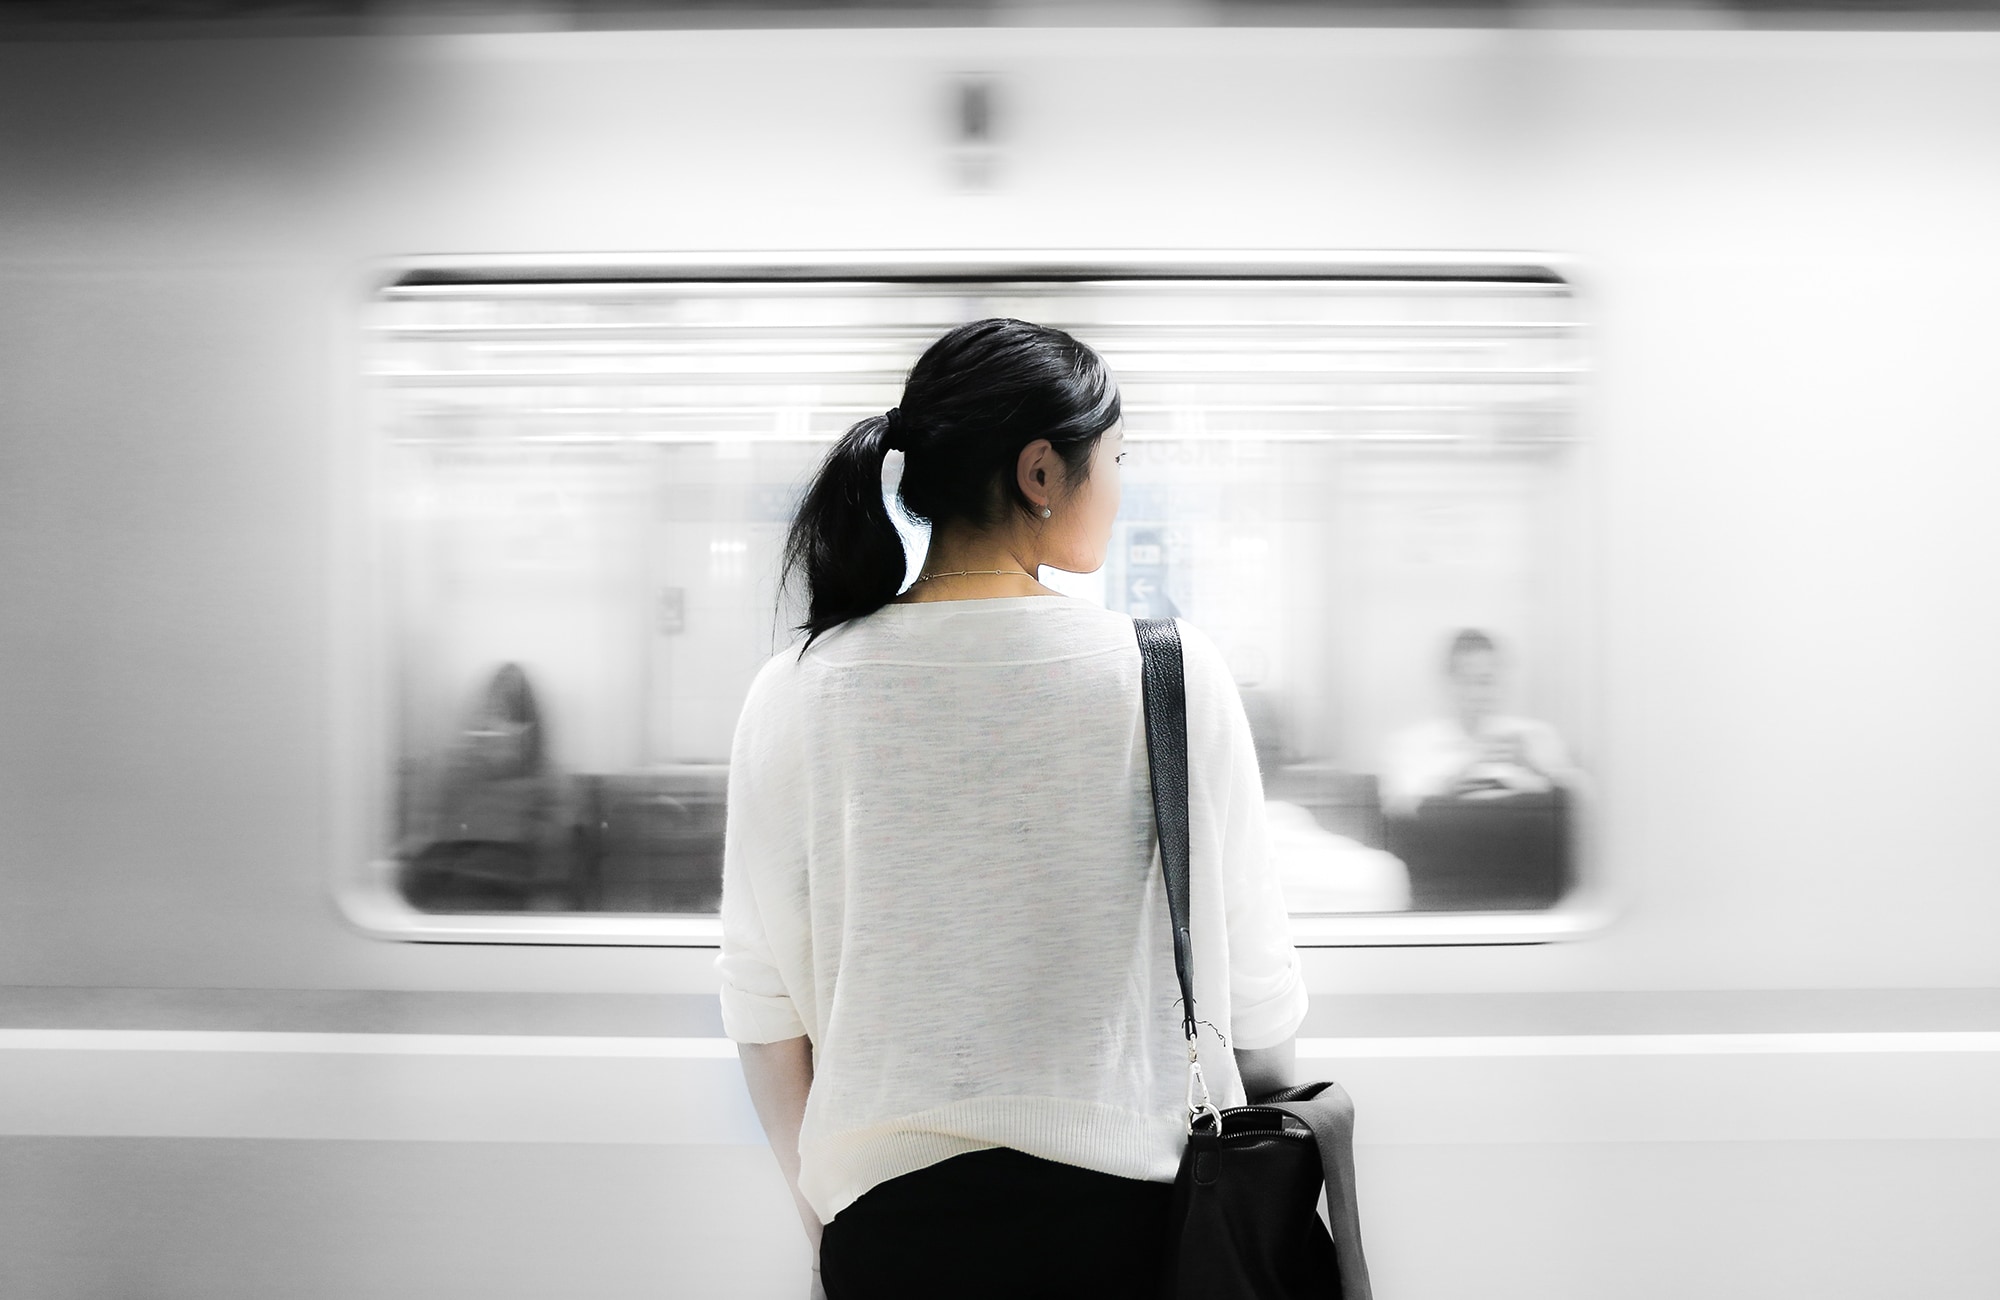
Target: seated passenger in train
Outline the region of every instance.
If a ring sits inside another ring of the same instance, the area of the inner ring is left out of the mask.
[[[554,902],[567,881],[566,839],[545,747],[540,708],[523,669],[509,662],[494,671],[474,713],[448,756],[437,803],[403,875],[403,891],[412,905],[426,910],[514,910]]]
[[[1380,772],[1383,810],[1389,816],[1413,816],[1424,800],[1441,797],[1476,800],[1575,788],[1580,778],[1556,729],[1546,722],[1499,712],[1502,695],[1501,661],[1495,640],[1484,631],[1469,628],[1455,634],[1444,661],[1452,714],[1413,725],[1390,736]]]

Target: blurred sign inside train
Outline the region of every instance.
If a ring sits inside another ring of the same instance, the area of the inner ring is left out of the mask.
[[[381,292],[372,316],[383,473],[386,740],[382,886],[422,913],[713,913],[718,903],[723,801],[733,724],[753,674],[797,622],[775,585],[794,495],[829,443],[852,422],[896,403],[905,371],[928,341],[963,320],[1005,314],[1063,327],[1103,352],[1123,384],[1128,448],[1123,509],[1103,572],[1045,577],[1071,595],[1143,616],[1181,615],[1206,629],[1232,662],[1262,759],[1275,850],[1295,913],[1547,910],[1584,878],[1593,734],[1587,466],[1577,404],[1585,362],[1577,298],[1560,276],[1535,264],[1162,259],[1045,265],[961,257],[920,265],[417,268]]]

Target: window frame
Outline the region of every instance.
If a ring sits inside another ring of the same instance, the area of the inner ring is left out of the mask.
[[[333,763],[333,902],[348,923],[368,936],[406,942],[720,948],[722,922],[714,914],[568,913],[442,914],[413,909],[393,888],[393,863],[370,855],[393,805],[393,757],[388,725],[392,676],[389,562],[381,500],[385,479],[380,390],[366,370],[369,348],[366,325],[343,340],[341,390],[357,398],[332,474],[337,516]],[[1259,279],[1541,283],[1578,291],[1574,258],[1522,252],[1111,250],[1012,250],[420,256],[380,261],[368,266],[352,316],[365,321],[383,294],[395,288],[562,284],[880,281],[887,283]],[[1606,787],[1601,764],[1593,764],[1594,810],[1576,882],[1552,908],[1536,911],[1293,914],[1291,924],[1298,948],[1331,948],[1534,944],[1583,938],[1602,931],[1623,909],[1625,882],[1601,851]],[[1604,585],[1594,559],[1586,576],[1589,699],[1602,698],[1601,631]],[[1593,464],[1585,464],[1585,529],[1596,542],[1599,486]],[[1588,382],[1579,383],[1584,425],[1591,426]],[[1591,439],[1584,438],[1578,454],[1591,456]]]

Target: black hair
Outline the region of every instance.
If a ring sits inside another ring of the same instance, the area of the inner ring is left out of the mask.
[[[544,763],[544,736],[536,696],[523,669],[516,663],[508,662],[501,665],[489,680],[482,697],[482,715],[515,724],[522,728],[522,752],[518,775],[534,774],[542,770]]]
[[[1456,633],[1451,642],[1446,657],[1445,668],[1448,675],[1455,673],[1460,657],[1467,654],[1485,652],[1497,654],[1497,646],[1490,634],[1475,628],[1466,628]]]
[[[882,464],[889,449],[906,453],[898,498],[911,516],[935,526],[963,520],[985,528],[999,525],[1009,509],[1032,510],[1015,477],[1021,450],[1037,439],[1048,439],[1068,471],[1070,484],[1084,481],[1096,442],[1122,415],[1118,388],[1098,354],[1062,330],[996,317],[958,326],[933,343],[911,368],[897,408],[857,422],[835,443],[803,495],[784,550],[783,583],[802,576],[807,600],[806,645],[828,630],[879,609],[899,593],[906,575],[907,559],[881,490]]]

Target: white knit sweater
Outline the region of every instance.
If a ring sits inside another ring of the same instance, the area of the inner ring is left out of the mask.
[[[1154,843],[1138,652],[1129,618],[1068,598],[1024,597],[893,605],[823,636],[804,656],[782,651],[756,677],[737,727],[729,782],[719,971],[725,1032],[749,1044],[810,1035],[815,1069],[800,1139],[800,1191],[825,1221],[874,1185],[958,1154],[998,1146],[1135,1179],[1172,1180],[1183,1143],[1186,1067],[1164,889]],[[1307,1000],[1267,844],[1260,779],[1241,699],[1213,642],[1182,622],[1188,696],[1192,851],[1191,929],[1204,1071],[1218,1105],[1240,1104],[1243,1089],[1228,1047],[1269,1047],[1297,1031]]]

